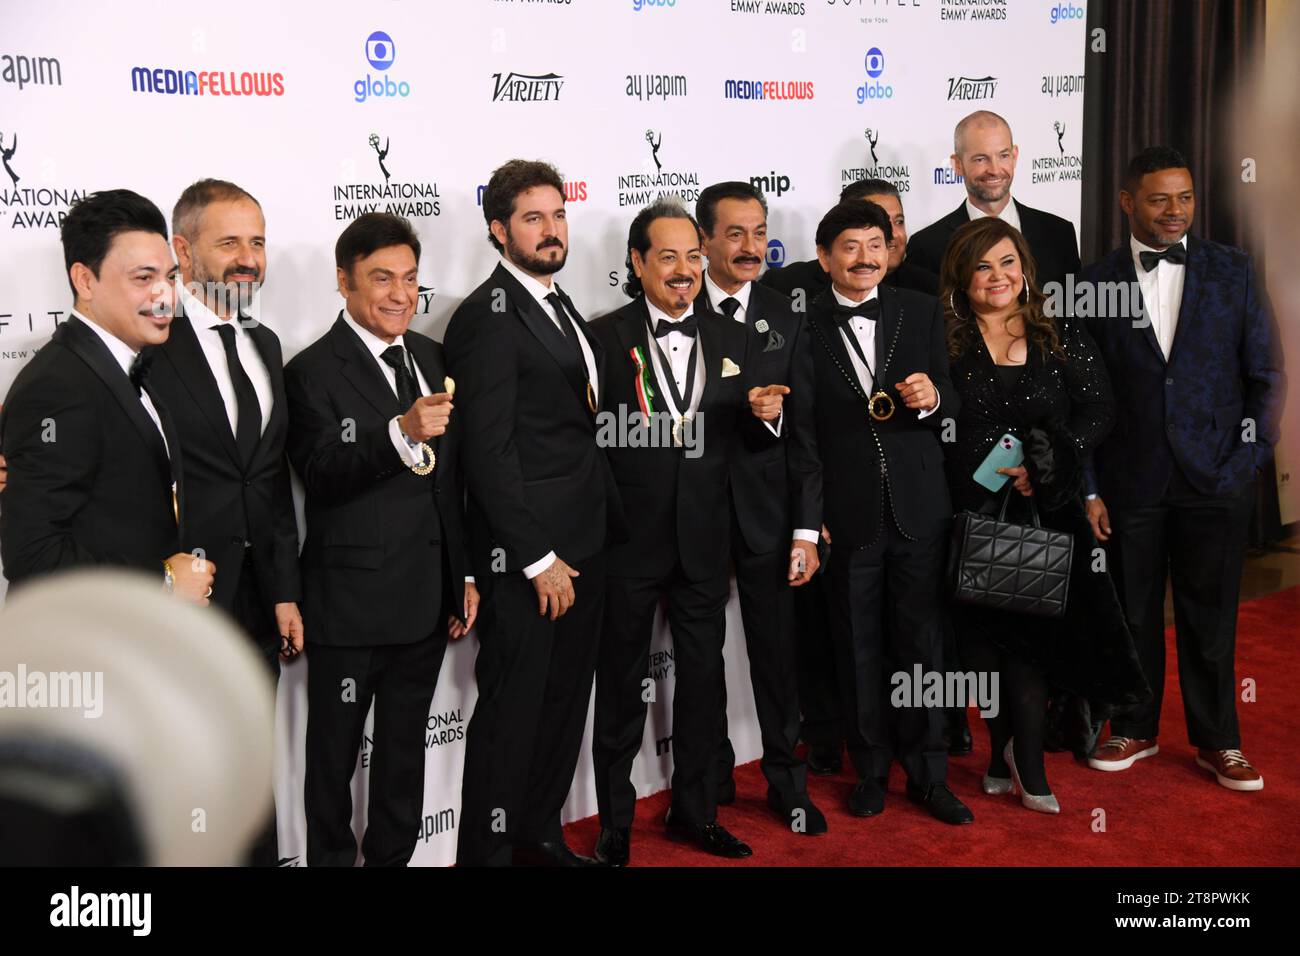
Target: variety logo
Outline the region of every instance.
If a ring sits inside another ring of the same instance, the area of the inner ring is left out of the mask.
[[[440,216],[440,197],[436,182],[422,181],[393,181],[386,161],[390,150],[390,139],[384,136],[382,148],[379,134],[371,133],[367,141],[376,154],[378,168],[384,177],[382,185],[376,180],[370,183],[340,183],[333,187],[335,221],[350,221],[367,212],[382,211],[409,218]]]
[[[16,84],[20,91],[27,85],[62,85],[61,64],[57,58],[0,54],[0,77],[5,83]]]
[[[133,92],[201,96],[283,96],[285,90],[283,73],[218,71],[198,71],[161,68],[133,67],[131,75]]]
[[[59,229],[70,205],[88,194],[85,189],[70,189],[59,186],[18,185],[22,179],[13,163],[18,150],[18,135],[16,131],[7,136],[0,130],[0,164],[12,184],[11,188],[4,188],[3,179],[0,179],[0,219],[8,215],[11,229]]]
[[[724,98],[733,99],[780,101],[787,100],[810,100],[814,98],[814,82],[808,81],[725,80],[724,85]]]
[[[358,103],[363,103],[370,99],[379,99],[404,98],[410,95],[411,89],[409,82],[385,75],[381,78],[368,74],[354,82],[353,89],[354,100]],[[387,71],[394,63],[396,54],[395,45],[391,37],[383,31],[375,31],[370,34],[365,43],[365,55],[371,67],[380,72]]]
[[[642,207],[654,200],[669,195],[676,195],[686,202],[695,202],[699,198],[700,182],[698,171],[673,169],[665,170],[659,154],[663,138],[662,133],[647,129],[645,139],[650,148],[654,169],[651,173],[647,162],[645,172],[636,172],[618,175],[617,183],[618,207]]]
[[[966,22],[985,21],[1005,21],[1007,17],[1007,0],[941,0],[940,19],[944,21]]]
[[[779,197],[792,189],[789,176],[772,171],[765,175],[753,176],[749,177],[749,183],[767,196]]]
[[[492,97],[492,102],[534,102],[558,100],[564,84],[562,75],[552,73],[537,75],[516,73],[512,71],[506,74],[498,73],[493,74],[494,85]]]
[[[995,94],[998,81],[995,77],[989,76],[978,78],[960,76],[948,78],[948,101],[955,101],[991,99]]]
[[[1077,6],[1071,3],[1053,5],[1049,15],[1050,23],[1054,25],[1061,22],[1069,20],[1083,20],[1085,17],[1085,9],[1081,6]]]
[[[885,58],[883,52],[877,47],[872,47],[866,52],[864,65],[868,78],[876,82],[865,82],[856,89],[857,104],[861,105],[871,101],[893,98],[894,93],[892,85],[881,83],[879,79],[885,71]]]
[[[783,0],[730,0],[730,10],[734,13],[769,15],[805,16],[805,2],[783,2]]]
[[[648,74],[634,74],[626,76],[626,95],[641,100],[648,100],[658,97],[661,101],[671,97],[682,97],[687,95],[687,76],[681,75]]]
[[[1042,80],[1042,93],[1054,98],[1076,94],[1082,94],[1084,90],[1085,74],[1057,74],[1055,75],[1043,75]]]
[[[1059,120],[1054,122],[1053,127],[1057,140],[1058,154],[1035,157],[1031,160],[1032,182],[1036,184],[1063,181],[1081,181],[1082,164],[1081,155],[1066,152],[1064,143],[1066,132],[1065,124]]]
[[[896,186],[900,193],[909,192],[911,183],[910,168],[907,164],[881,163],[877,148],[880,141],[881,132],[879,128],[869,128],[864,131],[864,136],[868,144],[871,155],[871,166],[856,168],[845,168],[841,170],[841,186],[864,179],[871,178],[886,180]]]

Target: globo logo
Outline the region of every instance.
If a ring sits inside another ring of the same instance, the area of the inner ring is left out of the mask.
[[[410,85],[405,81],[397,82],[386,76],[381,79],[367,75],[364,79],[357,80],[354,86],[355,102],[360,103],[365,102],[367,98],[394,97],[407,97],[410,93]]]
[[[677,0],[632,0],[632,7],[634,12],[638,12],[644,9],[655,7],[675,7]]]
[[[1050,23],[1055,24],[1064,20],[1084,19],[1085,13],[1084,8],[1068,3],[1066,4],[1058,4],[1052,8],[1050,15]]]
[[[856,92],[857,102],[860,105],[869,101],[893,98],[893,86],[877,82],[871,83],[865,83],[858,87]]]

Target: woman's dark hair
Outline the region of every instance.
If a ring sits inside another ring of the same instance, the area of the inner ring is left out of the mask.
[[[125,232],[139,231],[157,233],[166,241],[168,237],[166,219],[156,205],[146,198],[130,190],[116,189],[92,193],[72,204],[61,225],[61,237],[64,253],[66,273],[75,298],[76,289],[69,276],[73,263],[82,263],[98,278],[100,269],[115,236]]]
[[[888,213],[876,203],[858,199],[840,202],[826,213],[818,224],[815,235],[815,243],[818,248],[830,251],[836,238],[845,230],[853,229],[880,228],[887,243],[893,240],[893,230]]]
[[[643,293],[642,281],[636,276],[632,261],[633,248],[644,258],[650,248],[649,228],[655,220],[666,218],[688,220],[699,233],[699,225],[676,196],[664,196],[640,210],[629,227],[628,248],[625,265],[627,277],[622,287],[625,294],[632,299]]]
[[[482,200],[483,215],[488,226],[488,239],[499,253],[504,251],[504,247],[491,232],[492,221],[499,221],[506,227],[515,210],[515,201],[519,194],[538,186],[553,186],[564,197],[564,184],[561,176],[554,166],[543,161],[512,159],[494,171],[483,193]]]
[[[968,349],[973,335],[979,335],[978,323],[967,292],[977,266],[992,248],[1004,239],[1010,239],[1017,252],[1028,297],[1020,296],[1018,313],[1023,320],[1026,336],[1045,356],[1065,357],[1055,323],[1044,313],[1045,298],[1036,283],[1036,265],[1022,232],[999,218],[988,216],[967,222],[955,231],[947,244],[940,272],[940,300],[945,313],[947,346],[950,358],[956,360]]]
[[[335,249],[336,266],[346,271],[350,280],[353,264],[379,250],[393,246],[406,245],[410,247],[418,265],[421,249],[419,238],[409,220],[389,213],[371,212],[360,216],[347,226],[336,242]]]

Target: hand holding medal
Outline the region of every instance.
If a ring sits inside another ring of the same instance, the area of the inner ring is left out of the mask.
[[[937,390],[926,373],[916,372],[908,376],[901,382],[895,383],[895,388],[906,407],[918,411],[928,411],[934,408],[939,400]]]
[[[418,398],[400,419],[399,426],[403,434],[412,442],[416,442],[423,455],[421,464],[410,467],[415,474],[423,476],[431,473],[436,464],[436,456],[426,441],[445,434],[450,419],[455,383],[449,376],[444,381],[444,392]]]

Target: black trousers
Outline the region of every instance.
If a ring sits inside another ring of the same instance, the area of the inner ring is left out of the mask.
[[[834,562],[836,553],[833,549],[828,556],[828,566],[813,576],[809,582],[793,590],[799,699],[802,715],[801,738],[812,748],[840,751],[844,743],[843,711],[836,665],[835,646],[830,620],[829,565]]]
[[[230,611],[236,622],[251,639],[258,655],[266,664],[274,686],[278,685],[280,670],[279,652],[280,637],[272,603],[264,599],[253,567],[251,549],[245,548],[242,568]],[[273,804],[268,821],[253,842],[245,862],[250,866],[274,867],[278,865],[278,834],[276,812]],[[273,725],[268,731],[268,735],[274,735]]]
[[[918,663],[924,672],[941,672],[945,603],[941,580],[947,544],[945,535],[908,541],[892,526],[881,531],[876,543],[851,551],[839,550],[830,568],[831,616],[835,637],[849,755],[859,779],[887,777],[892,757],[897,757],[912,782],[921,787],[946,781],[947,757],[942,738],[943,708],[933,707],[891,708],[887,667],[911,674]]]
[[[794,636],[794,594],[788,582],[789,558],[788,548],[760,554],[747,549],[733,511],[732,551],[753,692],[762,745],[761,768],[770,788],[788,803],[806,794],[806,764],[795,754],[800,732],[799,688]],[[714,765],[714,786],[723,787],[731,781],[735,763],[735,752],[727,733],[725,673],[721,685],[720,742]]]
[[[574,778],[591,700],[605,594],[605,570],[603,554],[571,566],[580,573],[573,581],[575,604],[555,622],[539,614],[535,586],[519,572],[478,579],[482,598],[478,624],[479,650],[474,667],[479,696],[468,728],[462,787],[462,816],[456,861],[462,866],[511,865],[514,844],[561,841],[560,814]]]
[[[648,679],[648,659],[655,611],[661,600],[666,600],[668,621],[672,635],[675,678],[671,735],[672,770],[672,810],[675,820],[697,827],[716,821],[716,790],[712,772],[716,758],[722,701],[723,666],[722,651],[729,584],[725,569],[707,580],[688,581],[678,567],[661,578],[609,577],[604,628],[597,671],[593,757],[600,821],[603,828],[628,828],[633,823],[636,793],[630,777],[633,763],[641,746],[649,703],[642,683]]]
[[[370,757],[368,814],[362,848],[366,866],[403,866],[409,861],[416,844],[422,817],[425,768],[425,729],[447,641],[444,626],[428,638],[411,644],[358,647],[309,646],[308,654],[308,715],[306,749],[305,802],[307,829],[307,861],[309,866],[354,866],[357,848],[352,828],[351,781],[356,767],[367,712],[374,703],[373,744]]]
[[[1111,510],[1110,555],[1118,567],[1114,576],[1140,660],[1153,694],[1151,702],[1111,721],[1113,734],[1141,739],[1158,737],[1166,664],[1163,609],[1167,579],[1172,581],[1178,667],[1188,738],[1193,747],[1217,750],[1241,747],[1236,705],[1235,642],[1240,583],[1255,490],[1253,479],[1231,496],[1207,496],[1196,492],[1177,468],[1161,503],[1153,506]]]

